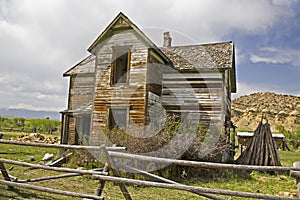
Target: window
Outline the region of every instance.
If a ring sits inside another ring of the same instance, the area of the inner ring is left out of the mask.
[[[111,107],[109,108],[109,112],[108,125],[110,130],[114,128],[119,128],[124,129],[126,130],[128,123],[128,110],[130,110],[126,107]]]
[[[127,83],[128,78],[128,74],[130,63],[130,51],[129,47],[119,47],[113,49],[113,57],[112,70],[111,83],[112,85],[120,83]]]
[[[76,117],[76,144],[87,144],[88,140],[89,140],[90,132],[90,128],[91,116],[89,115],[84,115]]]

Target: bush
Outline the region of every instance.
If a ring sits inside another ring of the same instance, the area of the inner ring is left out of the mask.
[[[284,126],[280,125],[276,127],[277,131],[284,134],[285,138],[285,139],[289,145],[293,147],[296,151],[299,148],[300,144],[300,126],[298,127],[296,131],[290,131],[286,130]]]
[[[106,134],[111,142],[116,145],[126,147],[128,152],[141,154],[149,152],[152,153],[148,155],[169,158],[175,158],[187,160],[203,161],[222,162],[224,156],[229,149],[229,145],[225,141],[220,135],[217,129],[209,129],[205,126],[200,126],[194,127],[190,124],[180,123],[182,119],[189,119],[173,114],[168,114],[166,120],[165,125],[157,134],[147,133],[149,137],[137,137],[137,133],[125,132],[121,129],[106,130]],[[163,174],[170,178],[177,178],[181,176],[183,171],[189,172],[189,174],[194,174],[194,176],[203,176],[208,175],[206,170],[200,170],[195,168],[169,165],[157,173]],[[138,168],[145,170],[156,168],[159,168],[159,164],[151,163],[146,161],[141,163],[140,161],[134,165]],[[191,138],[190,133],[196,132],[196,138]],[[160,154],[155,153],[158,149]],[[166,149],[162,148],[166,146],[168,147]],[[215,174],[218,169],[213,172]]]

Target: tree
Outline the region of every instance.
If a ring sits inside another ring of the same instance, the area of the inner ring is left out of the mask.
[[[276,128],[279,133],[284,133],[286,131],[284,126],[282,125],[278,125]]]

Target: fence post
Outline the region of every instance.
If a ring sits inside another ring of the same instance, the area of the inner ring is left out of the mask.
[[[298,193],[299,200],[300,198],[300,162],[294,162],[293,167],[294,165],[294,167],[299,169],[299,171],[291,171],[291,176],[297,179],[296,180],[296,181]]]
[[[4,178],[4,180],[8,181],[12,181],[11,180],[8,173],[7,172],[7,171],[3,163],[0,161],[0,170]],[[9,186],[9,188],[14,188],[10,186]]]

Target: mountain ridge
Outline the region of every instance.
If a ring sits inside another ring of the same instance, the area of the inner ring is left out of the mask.
[[[269,123],[271,127],[272,132],[277,132],[277,127],[280,125],[284,126],[285,129],[291,131],[296,131],[300,124],[300,97],[291,95],[282,94],[278,94],[270,92],[260,92],[242,96],[233,100],[232,99],[231,112],[231,119],[234,124],[238,127],[238,130],[249,130],[254,131],[258,125],[263,115],[267,118]]]
[[[39,111],[26,109],[8,108],[0,108],[0,116],[4,117],[13,118],[19,118],[34,119],[38,119],[49,118],[55,120],[61,120],[61,115],[59,112],[51,111]]]

